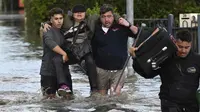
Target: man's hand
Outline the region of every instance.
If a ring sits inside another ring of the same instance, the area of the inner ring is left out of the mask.
[[[69,59],[66,52],[59,46],[57,46],[59,45],[55,46],[52,50],[57,53],[61,55],[63,60],[63,64],[64,63],[69,60]]]
[[[67,62],[69,59],[66,53],[62,56],[63,60],[63,63]]]
[[[49,24],[45,23],[43,27],[44,27],[43,30],[43,32],[47,32],[47,29],[48,31],[51,27]]]
[[[130,47],[129,50],[130,55],[134,57],[136,57],[135,52],[135,51],[139,49],[136,47]]]
[[[121,17],[120,17],[118,21],[118,24],[128,27],[131,25],[130,22],[129,22],[125,19]]]
[[[138,28],[130,23],[130,22],[125,19],[121,17],[120,17],[118,21],[118,24],[128,27],[134,34],[137,34],[138,30]]]

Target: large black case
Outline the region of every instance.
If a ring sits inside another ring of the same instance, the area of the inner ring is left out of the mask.
[[[171,56],[171,55],[177,51],[177,48],[173,40],[174,40],[174,38],[168,34],[167,30],[165,28],[161,27],[158,27],[154,29],[152,28],[145,28],[141,29],[141,31],[138,36],[135,47],[139,47],[137,51],[135,52],[137,61],[146,74],[151,74],[153,70],[154,70],[158,69],[160,64],[165,62],[165,60]],[[153,32],[155,33],[154,35],[150,37],[150,36]],[[159,32],[154,32],[156,30]],[[142,46],[141,44],[142,42]]]

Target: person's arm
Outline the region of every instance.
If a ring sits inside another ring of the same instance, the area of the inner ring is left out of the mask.
[[[61,46],[56,45],[58,46],[55,46],[52,50],[57,53],[61,55],[62,55],[63,61],[64,62],[68,61],[68,57],[66,52],[61,48],[59,47]]]
[[[67,30],[71,27],[73,26],[73,22],[72,18],[74,18],[72,16],[68,15],[65,14],[63,24],[62,29]]]
[[[118,24],[122,25],[129,28],[133,33],[133,34],[137,34],[138,32],[138,27],[137,27],[133,25],[125,19],[121,17],[120,17],[118,21]]]
[[[95,14],[88,16],[86,20],[87,21],[87,25],[89,28],[90,32],[94,33],[96,25],[99,19],[99,15]],[[91,37],[93,36],[92,34]]]
[[[61,48],[60,47],[52,38],[53,34],[49,31],[48,32],[44,32],[43,34],[43,38],[44,42],[50,49],[59,54],[63,56],[63,61],[66,62],[68,60],[67,53]]]
[[[135,51],[139,49],[136,47],[130,47],[129,50],[130,55],[135,58],[136,56]]]

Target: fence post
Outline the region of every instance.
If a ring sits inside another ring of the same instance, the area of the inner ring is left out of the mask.
[[[134,0],[126,0],[126,4],[127,18],[133,25],[134,23]],[[132,63],[133,61],[134,60],[130,59],[127,66],[128,73],[127,76],[129,76],[133,75],[134,71],[132,67]],[[132,46],[133,42],[133,38],[130,38],[129,36],[128,41],[128,46],[127,44],[128,49]]]
[[[168,29],[169,34],[173,34],[173,30],[174,20],[174,15],[173,14],[169,14],[168,17],[168,26],[167,31]]]
[[[200,53],[200,38],[199,40],[200,36],[200,16],[199,14],[197,18],[198,22],[198,32],[197,43],[198,45],[197,52]]]

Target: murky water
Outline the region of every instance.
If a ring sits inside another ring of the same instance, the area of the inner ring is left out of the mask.
[[[49,100],[42,101],[42,96],[40,90],[40,78],[39,71],[41,62],[40,58],[42,54],[42,50],[39,37],[32,37],[25,33],[24,20],[8,20],[6,21],[0,21],[0,82],[0,111],[11,112],[66,112],[70,111],[81,112],[142,112],[160,112],[160,103],[158,98],[158,94],[160,82],[158,77],[152,80],[148,80],[136,75],[132,77],[128,78],[123,89],[123,94],[119,97],[103,97],[89,98],[89,86],[87,76],[82,73],[80,69],[76,66],[71,66],[73,80],[73,84],[75,96],[76,97],[72,100],[69,101],[61,99]],[[137,78],[137,80],[134,79]]]

